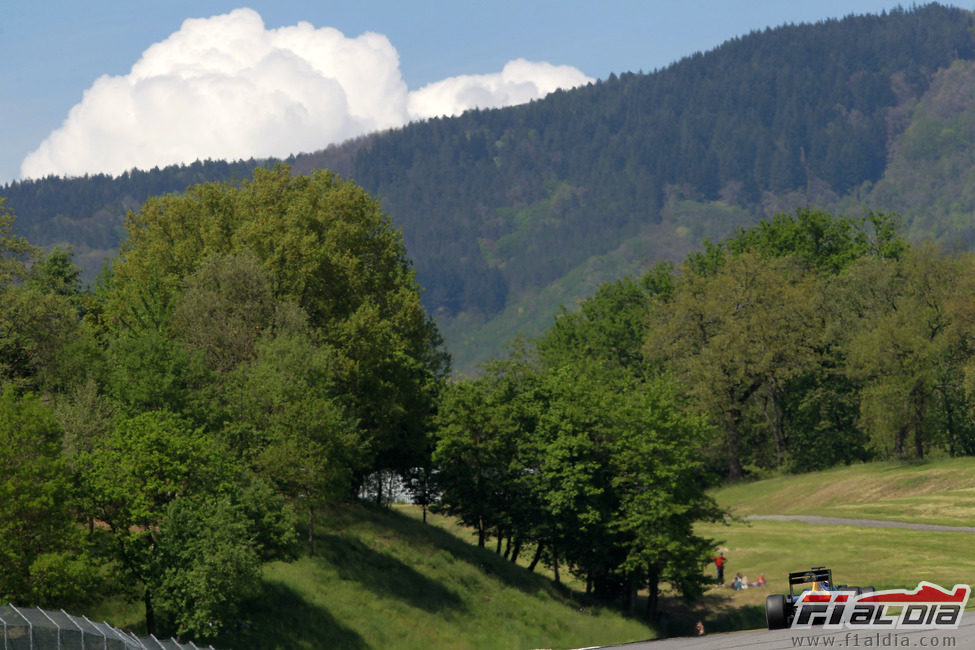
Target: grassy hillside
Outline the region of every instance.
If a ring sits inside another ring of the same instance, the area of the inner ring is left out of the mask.
[[[371,648],[424,649],[573,648],[650,639],[656,635],[647,625],[592,603],[540,573],[531,573],[500,558],[492,551],[470,545],[459,527],[452,532],[397,511],[361,505],[348,505],[332,510],[318,528],[316,555],[293,561],[266,564],[261,589],[248,600],[239,624],[205,643],[236,650],[284,650],[332,648],[351,650]],[[110,601],[84,614],[93,620],[107,620],[120,627],[145,634],[140,605]]]
[[[803,514],[844,517],[856,517],[937,524],[971,526],[975,520],[975,458],[954,458],[907,464],[890,462],[839,467],[826,471],[794,476],[786,476],[750,483],[743,483],[722,489],[715,496],[738,516],[769,514]]]
[[[356,505],[334,510],[319,531],[320,543],[315,557],[266,565],[262,590],[250,600],[238,629],[228,630],[213,642],[216,648],[258,648],[572,648],[653,638],[654,632],[644,624],[588,602],[577,592],[584,586],[569,579],[566,587],[558,587],[543,570],[534,575],[505,561],[489,549],[478,549],[470,530],[445,517],[433,516],[424,524],[416,507],[399,507],[391,511]],[[763,627],[766,595],[787,591],[786,573],[818,565],[830,566],[839,582],[884,588],[913,587],[922,579],[946,586],[975,583],[975,558],[968,552],[975,538],[972,534],[739,520],[727,525],[701,525],[698,531],[718,541],[727,558],[726,580],[739,571],[751,580],[764,573],[769,585],[740,591],[715,587],[690,609],[672,597],[664,600],[664,629],[674,634],[689,633],[697,619],[711,632]],[[733,485],[715,491],[714,497],[740,519],[752,514],[812,514],[971,526],[975,516],[975,458],[933,460],[922,464],[875,463]],[[88,616],[138,631],[140,607],[108,603]]]
[[[578,600],[550,580],[503,561],[492,552],[472,546],[445,531],[396,512],[354,505],[333,512],[321,529],[319,547],[314,557],[305,557],[293,563],[272,563],[265,567],[263,590],[248,603],[246,617],[239,630],[229,630],[214,642],[215,647],[250,648],[500,648],[577,647],[652,638],[653,632],[641,623]]]
[[[715,499],[740,519],[728,525],[700,525],[697,531],[718,541],[729,562],[725,575],[729,583],[737,571],[753,581],[762,573],[768,581],[766,588],[739,591],[716,587],[707,592],[702,600],[689,609],[674,598],[664,604],[666,630],[676,634],[689,634],[695,620],[702,620],[709,632],[759,628],[765,625],[764,604],[766,595],[788,591],[787,573],[822,564],[833,569],[835,578],[842,583],[870,585],[880,588],[915,587],[921,579],[952,587],[957,582],[975,583],[975,560],[968,551],[975,538],[971,533],[952,533],[845,526],[818,526],[799,522],[743,521],[746,515],[779,514],[809,514],[969,526],[975,521],[975,458],[962,458],[913,463],[871,463],[799,475],[790,475],[725,487],[714,492]],[[445,517],[432,517],[430,522],[472,544],[475,539],[471,532]],[[567,584],[581,589],[583,585],[571,582]]]

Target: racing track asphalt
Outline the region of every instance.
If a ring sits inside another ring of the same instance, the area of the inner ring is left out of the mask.
[[[722,650],[726,648],[752,648],[756,650],[771,650],[805,648],[903,648],[943,648],[966,649],[975,648],[975,611],[968,610],[963,616],[959,628],[954,630],[924,630],[881,632],[842,630],[831,631],[819,630],[761,630],[724,633],[694,637],[682,637],[632,643],[615,646],[606,646],[604,650]],[[975,527],[926,524],[865,519],[795,515],[751,515],[745,520],[800,521],[815,525],[845,525],[899,528],[940,532],[955,532],[975,534]]]
[[[814,516],[806,515],[752,515],[744,518],[748,520],[798,521],[816,525],[847,525],[867,527],[901,528],[925,531],[975,533],[975,527],[967,526],[953,526],[868,519]]]

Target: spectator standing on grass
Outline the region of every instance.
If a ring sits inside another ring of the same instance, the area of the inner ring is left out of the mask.
[[[724,584],[724,566],[726,561],[723,551],[719,556],[712,559],[716,566],[716,572],[717,582],[723,586]]]

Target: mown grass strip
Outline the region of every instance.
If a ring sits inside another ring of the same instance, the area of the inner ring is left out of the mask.
[[[783,476],[725,487],[715,491],[714,495],[718,502],[739,516],[758,514],[804,514],[952,525],[972,525],[975,520],[975,458],[934,459],[921,463],[873,463],[836,468],[822,472]]]

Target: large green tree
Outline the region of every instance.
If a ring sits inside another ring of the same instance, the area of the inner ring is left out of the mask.
[[[98,348],[93,329],[83,318],[92,297],[81,288],[78,268],[72,264],[70,252],[58,249],[43,255],[18,238],[0,233],[0,383],[13,383],[21,388],[39,393],[63,392],[71,388],[100,366]],[[3,247],[9,251],[32,251],[30,269],[23,268],[24,256],[4,259]],[[7,282],[1,280],[6,272]]]
[[[713,461],[725,463],[729,477],[741,477],[745,465],[810,469],[867,457],[859,416],[861,383],[849,372],[847,343],[863,323],[856,314],[863,298],[856,293],[857,278],[873,265],[896,261],[907,249],[892,215],[868,212],[861,218],[837,216],[812,208],[801,208],[790,214],[783,213],[689,256],[676,277],[673,291],[651,304],[644,352],[658,371],[673,373],[700,407],[709,414],[719,435],[711,449]]]
[[[709,414],[721,435],[721,456],[725,458],[728,476],[737,479],[743,475],[748,410],[751,402],[762,395],[771,401],[773,410],[781,408],[783,386],[805,369],[812,359],[811,325],[814,321],[814,285],[811,277],[798,272],[792,258],[764,259],[751,251],[728,257],[714,273],[701,274],[687,268],[672,300],[656,308],[654,326],[649,330],[645,350],[649,357],[661,360],[670,367],[703,410]],[[772,428],[775,453],[781,457],[783,444],[781,427],[776,422]]]
[[[444,496],[438,505],[440,509],[455,515],[478,531],[478,544],[483,547],[489,535],[495,534],[500,548],[502,539],[514,540],[516,557],[522,544],[530,538],[539,523],[530,486],[535,476],[529,468],[536,467],[531,448],[535,417],[538,410],[537,368],[520,345],[514,345],[510,359],[492,361],[484,366],[482,375],[476,379],[457,381],[448,386],[442,395],[437,421],[438,425],[433,460],[437,470],[434,480]]]
[[[344,497],[349,493],[357,472],[368,465],[368,445],[340,396],[334,351],[327,346],[316,345],[314,333],[300,326],[296,331],[279,331],[275,336],[258,342],[254,360],[239,366],[228,380],[227,408],[236,414],[233,423],[227,427],[228,440],[238,455],[244,458],[296,505],[307,518],[308,554],[315,552],[315,513],[327,503]]]
[[[897,260],[882,260],[863,267],[861,277],[851,288],[857,292],[861,308],[855,335],[849,341],[849,374],[862,383],[861,418],[876,452],[885,457],[912,457],[920,459],[934,446],[943,446],[953,455],[972,448],[971,424],[965,411],[964,374],[972,359],[975,321],[971,298],[973,259],[970,254],[947,254],[930,244],[913,248]]]
[[[325,345],[335,352],[336,385],[348,399],[349,416],[357,422],[366,439],[372,460],[365,468],[403,471],[420,463],[427,449],[425,434],[440,381],[448,365],[436,329],[420,305],[420,293],[400,237],[376,201],[358,187],[322,170],[309,176],[293,176],[285,165],[271,170],[257,169],[252,179],[236,184],[208,184],[191,187],[185,194],[153,198],[126,220],[129,237],[113,270],[106,313],[111,322],[122,324],[146,304],[160,306],[149,313],[169,317],[184,290],[177,316],[198,322],[208,296],[222,295],[208,307],[219,322],[248,311],[246,304],[257,308],[238,323],[241,330],[221,332],[218,327],[181,329],[183,339],[198,346],[200,336],[220,336],[207,351],[211,367],[235,363],[250,354],[263,313],[256,300],[268,305],[265,286],[275,302],[297,305]],[[218,257],[234,258],[255,282],[246,286],[244,275],[232,281],[219,268]],[[143,300],[146,287],[153,287],[154,301]]]
[[[439,417],[438,444],[434,455],[443,508],[479,530],[481,544],[490,532],[498,537],[498,553],[506,536],[513,557],[525,543],[536,546],[532,567],[543,558],[560,578],[560,569],[567,569],[586,582],[588,591],[603,599],[623,599],[632,609],[638,589],[649,586],[652,596],[647,616],[656,618],[658,597],[663,583],[691,598],[699,595],[707,580],[700,571],[713,542],[693,535],[693,522],[721,519],[721,512],[703,491],[708,482],[701,453],[705,429],[704,418],[688,413],[671,382],[649,379],[607,361],[616,357],[611,340],[602,341],[606,348],[588,358],[595,349],[555,351],[554,347],[578,339],[565,329],[571,325],[563,320],[559,335],[546,340],[548,362],[534,358],[517,345],[511,358],[487,364],[478,379],[458,381],[446,390]],[[574,323],[585,331],[600,330],[613,324]]]
[[[267,490],[215,440],[174,413],[158,410],[116,419],[114,426],[78,459],[90,517],[99,524],[93,534],[103,536],[117,571],[118,586],[124,591],[139,587],[144,604],[147,628],[151,634],[163,628],[205,636],[217,632],[211,625],[229,622],[241,600],[257,585],[260,559],[284,553],[293,537],[293,518],[277,496]]]
[[[12,386],[7,386],[0,394],[0,596],[6,600],[48,606],[78,604],[99,593],[95,588],[95,572],[82,531],[76,524],[74,511],[75,499],[69,467],[61,454],[61,430],[53,413],[33,394],[18,396]]]
[[[654,382],[619,392],[624,397],[614,407],[621,424],[618,436],[613,443],[613,473],[612,486],[619,496],[619,505],[613,524],[615,532],[622,537],[625,556],[618,570],[627,575],[631,604],[635,596],[635,588],[644,586],[648,589],[647,618],[656,621],[663,583],[688,600],[694,600],[702,594],[709,582],[702,574],[702,561],[708,561],[715,542],[694,533],[695,522],[723,520],[724,513],[705,492],[708,481],[699,453],[706,441],[707,422],[704,418],[689,414],[682,403],[676,385],[666,381]]]

